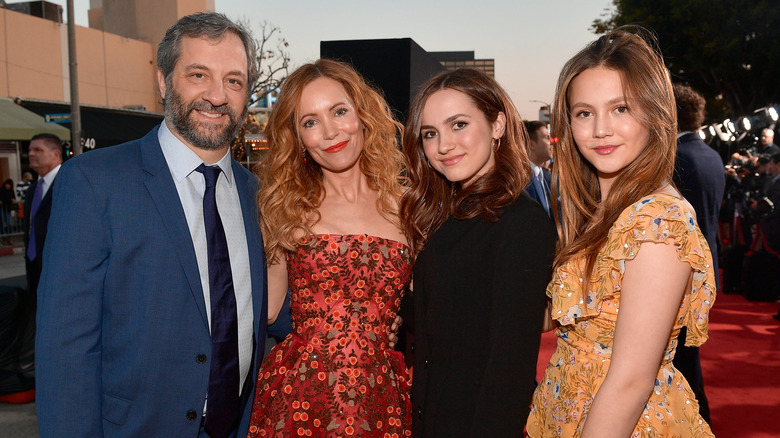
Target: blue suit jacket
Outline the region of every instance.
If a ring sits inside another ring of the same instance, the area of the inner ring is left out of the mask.
[[[524,190],[538,203],[543,206],[542,199],[545,195],[536,189],[534,182],[535,177],[532,172],[530,181]],[[551,189],[551,173],[546,168],[542,168],[543,177],[547,186],[550,191]],[[550,199],[547,199],[548,205],[552,205]]]
[[[39,289],[38,326],[36,346],[37,408],[41,436],[98,437],[197,436],[207,390],[211,355],[211,340],[195,252],[179,197],[157,139],[157,127],[142,139],[88,153],[66,162],[58,175],[43,262],[44,267]],[[250,372],[238,437],[246,434],[258,367],[261,361],[267,332],[267,291],[262,237],[259,230],[254,198],[256,181],[253,175],[233,160],[233,171],[242,209],[250,259],[255,346],[254,367]]]
[[[725,173],[724,166],[719,154],[702,140],[694,133],[689,133],[679,137],[675,166],[674,181],[681,193],[690,203],[696,212],[698,224],[711,249],[716,279],[719,288],[717,236],[719,212],[725,189]]]

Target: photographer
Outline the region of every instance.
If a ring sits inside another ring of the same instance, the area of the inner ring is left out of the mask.
[[[721,221],[730,224],[731,230],[730,242],[732,247],[749,247],[753,244],[754,226],[759,222],[761,214],[766,212],[767,202],[756,202],[764,198],[763,189],[765,178],[765,166],[755,166],[748,161],[745,165],[736,165],[730,164],[725,166],[726,184],[723,208],[721,210]],[[768,158],[761,157],[761,161],[768,161]]]
[[[732,165],[741,166],[747,164],[751,164],[756,165],[759,158],[764,157],[768,158],[775,154],[780,153],[780,148],[773,142],[774,136],[774,130],[767,128],[762,130],[760,138],[754,146],[740,148],[738,152],[735,152],[732,156]]]
[[[778,208],[780,205],[780,152],[773,154],[766,166],[768,178],[764,190],[764,195],[771,203],[775,208],[762,215],[761,226],[761,230],[766,238],[765,242],[768,250],[776,256],[780,256],[780,212]],[[758,201],[753,201],[751,208],[761,211],[761,203]]]

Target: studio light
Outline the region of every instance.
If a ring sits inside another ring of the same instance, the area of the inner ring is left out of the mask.
[[[744,117],[740,119],[740,124],[742,128],[746,131],[750,131],[752,128],[752,124],[750,118],[746,117]]]
[[[717,123],[710,125],[710,132],[713,133],[713,137],[717,136],[720,140],[724,142],[728,142],[732,141],[731,139],[732,135],[727,129],[725,125]]]
[[[735,134],[736,132],[736,128],[734,124],[731,120],[732,119],[725,119],[722,124],[722,125],[727,131],[727,133]]]
[[[776,108],[774,107],[768,107],[766,111],[772,121],[776,122],[778,119],[778,112]]]

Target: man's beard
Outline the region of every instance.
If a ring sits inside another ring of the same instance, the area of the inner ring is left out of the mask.
[[[179,94],[173,88],[171,83],[167,86],[165,100],[165,114],[166,120],[170,121],[177,132],[192,145],[202,150],[217,150],[230,145],[237,136],[248,112],[246,105],[242,113],[239,117],[228,105],[214,106],[207,101],[202,100],[194,101],[186,105]],[[203,111],[214,112],[227,115],[229,119],[228,125],[205,124],[197,121],[190,117],[192,111]]]

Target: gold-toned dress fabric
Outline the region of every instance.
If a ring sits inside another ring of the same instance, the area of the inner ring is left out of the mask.
[[[552,315],[562,326],[556,331],[557,347],[535,392],[527,426],[527,434],[531,437],[579,437],[592,402],[606,375],[611,362],[612,346],[620,302],[622,280],[626,261],[635,257],[642,243],[649,242],[676,245],[678,258],[693,267],[693,278],[689,289],[684,294],[652,392],[631,437],[713,437],[710,427],[700,416],[694,394],[681,373],[672,364],[681,327],[687,326],[686,345],[700,346],[708,337],[708,315],[715,298],[715,282],[711,252],[695,221],[691,207],[681,199],[665,194],[656,194],[644,198],[623,211],[610,230],[607,242],[598,253],[587,291],[582,282],[585,260],[581,258],[573,259],[556,270],[546,292],[552,299]]]

